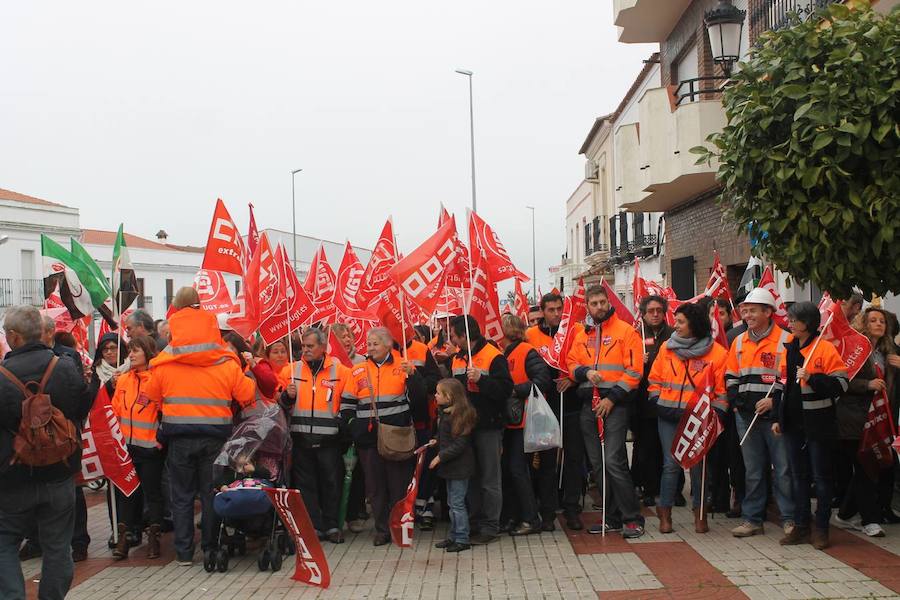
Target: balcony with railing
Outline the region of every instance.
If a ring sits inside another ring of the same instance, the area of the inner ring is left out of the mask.
[[[789,26],[794,13],[802,21],[809,19],[819,9],[842,0],[749,0],[748,8],[750,29],[751,32],[761,33],[768,30],[778,30]]]
[[[39,307],[43,306],[44,302],[44,288],[42,279],[16,279],[4,278],[0,280],[0,307],[7,307],[24,304]]]

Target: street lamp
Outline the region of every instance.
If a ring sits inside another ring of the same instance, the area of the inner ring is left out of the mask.
[[[297,258],[296,235],[296,213],[295,190],[295,175],[303,170],[301,169],[291,170],[292,182],[292,220],[293,254],[293,267],[296,274],[297,272]]]
[[[743,28],[746,11],[737,9],[730,0],[719,0],[716,6],[704,14],[704,23],[708,33],[713,61],[721,65],[726,76],[730,75],[732,65],[740,59],[740,48]]]
[[[472,192],[472,211],[476,213],[475,157],[474,134],[474,121],[473,100],[472,79],[473,71],[462,69],[456,69],[455,72],[468,77],[469,84],[470,108],[470,134],[471,156],[471,170]]]
[[[532,214],[532,242],[533,274],[532,278],[533,284],[533,301],[538,302],[537,294],[536,273],[536,245],[535,222],[535,207],[531,206],[526,206],[527,209],[531,210]]]

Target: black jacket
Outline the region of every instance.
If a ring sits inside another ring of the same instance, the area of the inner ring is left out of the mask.
[[[66,418],[73,422],[79,432],[91,406],[93,398],[83,378],[70,359],[59,359],[44,391],[50,395],[52,404],[62,412]],[[20,424],[23,394],[6,376],[0,375],[0,469],[6,468],[13,455],[12,443]],[[39,342],[25,345],[8,353],[2,364],[24,383],[41,379],[54,354],[45,344]],[[65,462],[44,467],[32,467],[20,465],[9,466],[3,477],[4,484],[29,481],[40,482],[57,482],[70,477],[81,468],[81,447]]]
[[[559,410],[559,400],[560,394],[556,388],[556,379],[563,377],[568,377],[568,373],[548,366],[553,385],[546,391],[542,390],[548,403],[551,407],[555,415]],[[579,398],[574,385],[565,395],[563,401],[563,410],[565,414],[576,413],[580,413],[582,402]],[[558,327],[550,327],[541,319],[536,326],[545,335],[552,339],[558,331]],[[561,418],[558,414],[556,418]],[[566,362],[563,358],[562,362]]]
[[[440,462],[437,468],[437,474],[444,479],[467,479],[473,476],[475,471],[475,457],[470,435],[458,436],[453,436],[450,416],[441,408],[438,417],[438,454],[440,458]]]
[[[838,439],[845,440],[860,440],[867,417],[869,407],[874,397],[874,392],[868,389],[869,382],[876,378],[875,364],[874,359],[870,356],[855,377],[849,382],[847,391],[839,400],[837,406],[837,417]],[[896,419],[897,414],[896,405],[893,399],[893,388],[895,377],[895,369],[887,365],[884,379],[888,389],[888,398],[892,400],[892,413]]]
[[[804,410],[802,402],[801,385],[797,383],[797,369],[802,366],[805,360],[801,352],[801,347],[798,339],[794,338],[785,344],[786,358],[786,384],[781,397],[773,407],[773,412],[783,431],[790,432],[803,432],[808,439],[821,440],[835,439],[837,435],[837,420],[835,403],[829,407],[812,410]],[[805,399],[810,400],[823,400],[830,399],[837,401],[844,392],[839,380],[835,377],[822,373],[815,373],[808,378],[807,383],[814,393]],[[817,336],[811,336],[803,347],[814,344]]]
[[[425,365],[415,367],[423,382],[425,394],[430,397],[435,394],[438,381],[442,378],[437,362],[430,351],[426,353]],[[429,401],[412,403],[411,410],[414,423],[422,424],[426,424],[430,422],[429,406]]]
[[[641,418],[657,418],[658,414],[656,402],[649,402],[648,385],[649,373],[663,343],[670,338],[674,330],[664,321],[660,329],[654,333],[652,328],[645,324],[644,330],[645,336],[642,341],[645,351],[648,355],[647,361],[644,365],[642,378],[636,393],[636,401],[635,405],[636,415]]]
[[[52,350],[58,357],[67,357],[71,359],[80,375],[84,376],[84,367],[80,354],[73,348],[58,343],[53,346]]]
[[[466,387],[469,400],[477,411],[479,418],[476,429],[500,429],[504,427],[505,423],[504,411],[507,399],[511,397],[513,390],[513,384],[506,358],[502,354],[495,357],[491,362],[488,374],[482,375],[477,383],[478,391],[473,391],[468,388],[468,379],[465,372],[454,376]],[[474,344],[473,351],[475,355],[488,344],[487,340],[483,338]],[[464,349],[455,356],[464,362],[468,363],[468,353]]]

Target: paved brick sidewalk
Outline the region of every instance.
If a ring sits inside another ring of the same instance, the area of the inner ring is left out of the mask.
[[[859,534],[833,529],[834,548],[819,553],[807,545],[787,547],[779,546],[780,528],[767,523],[765,535],[743,540],[733,538],[728,531],[737,522],[722,518],[711,519],[709,535],[693,534],[692,514],[686,509],[674,509],[675,534],[655,534],[656,518],[647,517],[648,534],[633,543],[613,534],[604,539],[581,532],[558,531],[519,538],[502,537],[498,542],[456,555],[434,549],[432,544],[442,538],[444,527],[433,533],[417,532],[414,548],[402,550],[392,546],[372,547],[370,532],[352,536],[342,545],[324,544],[332,574],[331,587],[326,591],[290,581],[293,559],[288,556],[280,573],[258,572],[255,551],[232,561],[228,574],[207,574],[199,562],[189,569],[175,564],[168,535],[164,540],[164,557],[151,561],[142,558],[145,548],[135,548],[129,561],[114,563],[105,544],[109,533],[103,496],[89,494],[89,519],[92,541],[89,560],[76,565],[76,582],[68,598],[75,600],[101,600],[274,599],[386,599],[415,598],[432,599],[569,598],[636,599],[681,598],[773,599],[778,598],[900,598],[900,526],[888,526],[886,538],[873,540]],[[34,581],[39,576],[40,562],[37,558],[23,565],[31,599],[37,596]],[[586,523],[597,521],[597,513],[585,513]]]

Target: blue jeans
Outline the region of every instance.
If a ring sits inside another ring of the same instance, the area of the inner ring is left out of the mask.
[[[834,490],[833,481],[833,455],[837,449],[833,441],[807,439],[802,433],[786,432],[784,436],[788,447],[795,504],[795,521],[797,526],[808,527],[811,520],[810,497],[810,475],[815,484],[817,504],[815,518],[815,529],[828,531]]]
[[[38,541],[43,554],[43,560],[38,595],[41,600],[63,600],[69,590],[72,581],[74,567],[71,554],[71,544],[75,520],[75,487],[72,477],[62,481],[50,483],[26,482],[0,488],[0,598],[7,600],[25,600],[25,586],[18,554],[20,542],[36,523],[38,532]]]
[[[659,417],[658,422],[658,429],[664,462],[660,485],[660,495],[659,506],[663,508],[673,507],[675,495],[680,487],[679,482],[683,469],[672,456],[671,448],[678,422],[669,421]],[[690,469],[692,504],[693,508],[699,508],[701,501],[701,489],[703,461],[702,461]]]
[[[447,497],[451,524],[448,534],[448,539],[458,543],[469,544],[469,523],[466,505],[466,497],[468,486],[468,479],[449,479],[446,481],[447,487]]]
[[[742,519],[758,525],[765,521],[767,495],[766,482],[766,471],[773,467],[772,481],[775,500],[781,514],[782,522],[794,521],[794,500],[792,492],[791,473],[784,436],[776,436],[771,429],[771,420],[760,418],[756,421],[742,448],[742,454],[745,465],[746,490],[742,505]],[[738,435],[743,438],[753,417],[737,412],[735,416]]]

